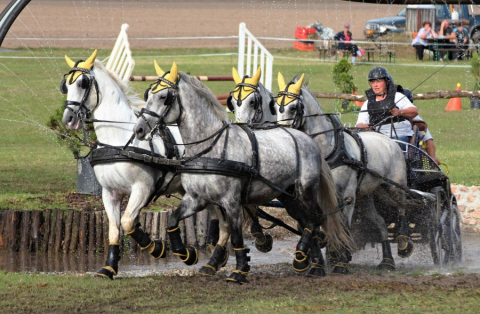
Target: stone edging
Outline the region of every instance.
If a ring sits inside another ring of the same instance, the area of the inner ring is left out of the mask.
[[[476,186],[468,187],[460,185],[452,185],[451,189],[455,196],[457,200],[458,207],[461,217],[461,225],[462,231],[467,232],[480,232],[480,186]]]

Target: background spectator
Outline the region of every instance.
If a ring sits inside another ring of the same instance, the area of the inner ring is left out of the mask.
[[[361,57],[362,56],[360,50],[359,52],[358,46],[352,43],[352,34],[349,29],[350,28],[350,24],[345,22],[344,26],[344,30],[337,33],[334,37],[335,40],[338,41],[338,50],[344,50],[351,51],[352,53],[352,63],[355,63],[356,57],[357,56]]]
[[[464,28],[461,21],[459,21],[458,23],[457,21],[457,25],[453,30],[454,35],[455,33],[456,39],[456,48],[461,49],[463,50],[460,52],[454,52],[452,57],[456,60],[462,60],[463,56],[465,52],[468,48],[469,39],[469,35],[468,31]]]
[[[432,26],[431,22],[427,21],[425,21],[422,26],[423,26],[418,32],[417,36],[415,38],[412,42],[412,46],[416,49],[416,54],[419,60],[423,62],[423,57],[424,49],[429,46],[427,42],[426,42],[425,38],[432,38],[437,37],[437,35],[435,31],[431,28]]]

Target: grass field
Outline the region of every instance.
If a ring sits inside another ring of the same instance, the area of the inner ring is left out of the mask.
[[[63,75],[69,69],[62,57],[66,54],[74,60],[88,57],[92,51],[84,49],[21,49],[13,53],[1,53],[0,59],[0,135],[0,208],[29,208],[32,201],[35,207],[39,205],[35,197],[49,195],[54,199],[59,196],[76,190],[76,163],[69,151],[55,141],[55,134],[45,126],[49,117],[62,106],[65,99],[58,88]],[[479,162],[480,142],[477,137],[480,132],[480,110],[470,110],[469,99],[463,98],[462,111],[450,112],[443,111],[448,101],[444,99],[415,102],[420,114],[428,124],[437,146],[437,157],[450,166],[450,178],[453,183],[468,185],[479,185],[480,181],[477,171]],[[153,64],[154,57],[164,69],[169,69],[173,61],[177,62],[179,70],[194,75],[230,75],[232,67],[237,65],[236,51],[232,48],[219,49],[178,49],[133,51],[136,65],[133,75],[155,75]],[[420,66],[405,66],[400,63],[415,63],[412,56],[398,57],[396,63],[385,65],[394,78],[396,83],[412,89],[426,79],[414,92],[422,92],[454,89],[457,83],[461,83],[463,89],[471,89],[474,81],[467,67],[445,67],[430,78],[431,74],[440,69],[428,61]],[[317,53],[289,50],[273,50],[274,60],[273,93],[277,92],[276,77],[280,70],[287,80],[300,73],[306,73],[311,91],[317,92],[336,92],[331,75],[333,63],[319,62]],[[362,91],[368,88],[366,77],[373,64],[359,64],[351,69],[358,89]],[[226,94],[234,87],[233,82],[205,82],[215,94]],[[333,100],[319,99],[325,113],[337,109]],[[141,96],[148,86],[149,82],[135,82],[131,84]],[[341,116],[342,122],[355,124],[357,114],[349,113]],[[111,51],[99,51],[98,59],[105,59]],[[468,65],[468,62],[459,62],[454,65]],[[220,56],[206,56],[220,53],[227,54]]]

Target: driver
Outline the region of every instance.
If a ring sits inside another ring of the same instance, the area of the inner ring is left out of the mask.
[[[406,96],[401,93],[397,92],[397,86],[391,82],[390,76],[387,70],[382,67],[375,67],[369,72],[368,79],[371,88],[365,92],[368,100],[362,105],[357,121],[356,127],[368,130],[373,128],[377,131],[390,137],[401,141],[408,142],[413,134],[412,128],[408,119],[413,118],[418,115],[417,108],[410,102]],[[385,119],[389,117],[395,117],[392,119]]]

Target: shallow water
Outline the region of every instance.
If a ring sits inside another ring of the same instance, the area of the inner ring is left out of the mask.
[[[94,272],[104,265],[106,258],[106,253],[86,254],[88,255],[53,253],[44,254],[34,253],[0,251],[0,270],[15,272],[65,273],[86,274]],[[480,235],[465,234],[463,238],[464,254],[463,262],[460,266],[440,268],[434,265],[428,245],[417,244],[411,257],[403,259],[396,256],[396,245],[392,245],[397,271],[394,273],[410,273],[420,271],[424,273],[450,273],[455,272],[480,273]],[[164,259],[155,260],[145,252],[141,252],[136,255],[123,255],[119,263],[119,276],[143,276],[161,274],[187,275],[196,272],[207,260],[209,255],[203,251],[199,251],[200,255],[198,264],[192,267],[187,266],[180,262],[177,257],[170,255]],[[297,238],[287,238],[283,240],[274,240],[273,249],[268,253],[262,253],[256,250],[252,240],[246,241],[251,250],[250,254],[252,271],[255,271],[256,266],[284,263],[291,264]],[[374,271],[381,260],[381,245],[372,246],[368,244],[365,249],[354,253],[351,265],[351,271],[355,273]],[[230,258],[226,268],[234,270],[235,260],[230,252]]]

